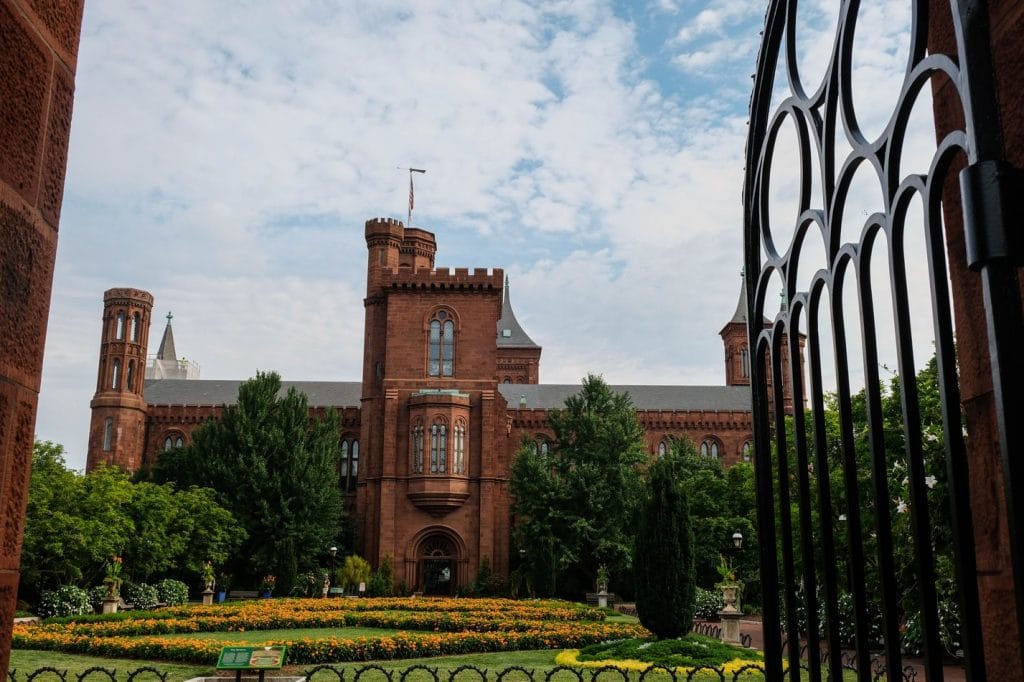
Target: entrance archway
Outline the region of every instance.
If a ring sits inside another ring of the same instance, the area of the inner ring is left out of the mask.
[[[419,580],[418,585],[425,596],[443,596],[453,594],[457,585],[457,569],[459,556],[456,547],[450,538],[440,533],[436,533],[427,537],[421,542],[417,558]]]

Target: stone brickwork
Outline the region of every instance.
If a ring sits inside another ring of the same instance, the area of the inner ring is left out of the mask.
[[[83,8],[83,0],[0,0],[0,244],[0,458],[0,643],[0,671],[7,671],[18,581],[22,533],[34,435],[35,420],[69,140],[76,63]]]
[[[999,442],[989,356],[987,328],[980,275],[967,269],[961,202],[958,183],[949,182],[943,200],[947,255],[953,298],[961,395],[968,434],[967,440],[978,581],[986,666],[989,679],[1020,679],[1022,658],[1014,594],[1024,586],[1014,585],[1009,544],[1008,520],[999,448],[991,445]],[[1024,5],[1016,0],[990,0],[988,8],[991,25],[992,53],[1006,159],[1018,169],[1024,168],[1024,27]],[[941,139],[948,131],[963,128],[962,105],[947,79],[934,79],[933,98],[937,137]],[[956,54],[956,42],[948,2],[933,0],[928,49],[934,53]],[[1024,271],[1017,269],[1021,296],[1024,300]]]

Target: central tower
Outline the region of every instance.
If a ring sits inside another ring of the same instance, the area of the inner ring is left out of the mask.
[[[387,556],[395,566],[396,578],[422,592],[447,594],[472,580],[483,557],[498,570],[507,565],[507,547],[497,539],[508,535],[508,462],[504,462],[505,440],[504,401],[496,391],[498,328],[502,312],[503,275],[502,270],[434,268],[435,238],[430,231],[407,227],[393,219],[373,219],[364,224],[368,257],[362,397],[361,435],[363,467],[356,500],[363,554],[377,563]]]

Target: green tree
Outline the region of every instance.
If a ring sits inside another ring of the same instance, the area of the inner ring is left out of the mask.
[[[643,485],[638,466],[645,461],[644,436],[628,394],[615,394],[600,376],[588,375],[584,380],[580,392],[567,398],[563,409],[550,412],[547,418],[555,439],[547,454],[539,453],[531,443],[524,443],[513,464],[511,480],[516,545],[525,549],[524,568],[534,589],[542,593],[577,597],[593,587],[598,566],[604,564],[621,581],[631,568],[633,524]]]
[[[62,446],[44,441],[35,442],[22,557],[20,590],[22,597],[33,601],[42,590],[69,584],[96,586],[104,576],[105,567],[115,556],[122,557],[125,576],[140,580],[169,574],[189,578],[199,574],[203,556],[222,561],[245,535],[228,512],[216,504],[210,490],[175,491],[172,485],[133,484],[121,469],[102,467],[83,476],[66,468]]]
[[[307,398],[293,388],[280,398],[281,380],[277,373],[260,373],[240,386],[237,404],[226,406],[221,421],[209,420],[195,431],[190,446],[162,454],[153,471],[154,481],[174,481],[183,486],[199,485],[217,490],[217,500],[232,512],[248,533],[240,552],[233,560],[230,573],[255,582],[260,575],[276,575],[278,591],[288,593],[294,585],[299,571],[315,568],[317,553],[306,550],[337,542],[344,525],[344,510],[337,474],[340,451],[339,419],[336,412],[328,409],[322,417],[310,417]]]
[[[647,489],[636,529],[634,572],[636,605],[641,623],[660,639],[680,637],[692,630],[695,598],[693,536],[689,513],[689,504],[682,483],[682,458],[669,454],[655,462],[649,471]]]

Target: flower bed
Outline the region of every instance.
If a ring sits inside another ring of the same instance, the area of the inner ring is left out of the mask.
[[[228,606],[181,607],[140,618],[100,617],[69,619],[32,626],[15,626],[13,646],[88,654],[205,663],[215,662],[220,648],[236,643],[202,637],[172,638],[159,635],[230,631],[357,626],[412,630],[381,638],[340,639],[333,637],[259,642],[254,645],[284,644],[289,647],[289,663],[310,663],[371,660],[541,648],[571,648],[611,639],[642,636],[647,632],[638,625],[601,622],[601,611],[565,602],[524,602],[490,599],[378,599],[346,600],[285,599],[257,601]]]

